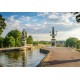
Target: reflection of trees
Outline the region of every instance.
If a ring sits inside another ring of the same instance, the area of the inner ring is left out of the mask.
[[[0,67],[3,67],[2,63],[1,65],[0,63]]]
[[[7,60],[6,63],[2,64],[0,64],[0,66],[8,65],[9,64],[11,66],[17,66],[15,65],[19,66],[19,65],[23,67],[27,66],[27,56],[28,58],[28,63],[32,62],[33,60],[33,55],[34,57],[33,53],[34,52],[30,50],[28,51],[24,50],[26,51],[15,51],[11,52],[10,50],[10,52],[6,52],[0,53],[0,56],[4,56],[6,59]]]
[[[27,63],[27,59],[25,58],[27,58],[26,51],[27,50],[21,52],[22,54],[22,67],[25,67]]]
[[[16,51],[14,52],[7,52],[4,54],[8,56],[7,57],[11,59],[11,58],[17,60],[19,60],[17,59],[21,56],[20,52]]]
[[[13,61],[13,65],[15,62],[14,62],[15,60],[18,64],[18,60],[20,64],[21,63],[22,66],[25,67],[27,63],[27,52],[25,51],[14,51],[12,52],[8,52],[0,53],[0,56],[5,55],[3,56],[7,57],[7,60],[8,58],[11,62],[10,63],[11,65]],[[0,67],[4,66],[2,65],[4,64],[0,64]]]

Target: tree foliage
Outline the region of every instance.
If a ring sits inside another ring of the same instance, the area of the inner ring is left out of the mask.
[[[77,47],[77,45],[78,39],[73,37],[71,37],[67,39],[65,43],[65,46],[68,47]]]
[[[12,36],[16,39],[21,39],[22,35],[20,31],[18,30],[12,30],[6,35],[8,36]]]
[[[45,44],[50,44],[50,41],[40,41],[37,43],[42,44],[47,45]]]
[[[15,41],[14,37],[10,36],[11,37],[6,36],[4,39],[3,43],[4,45],[4,47],[14,47],[15,45]]]
[[[9,37],[5,37],[3,43],[4,47],[9,47]]]
[[[77,43],[77,47],[75,48],[80,49],[80,40],[78,40]]]
[[[72,12],[74,16],[75,14],[75,18],[78,23],[80,22],[80,12],[73,12]]]
[[[20,39],[19,41],[18,37],[16,40],[15,38],[15,47],[20,47],[22,44]]]
[[[0,36],[0,48],[4,47],[3,46],[3,40],[5,39]]]
[[[13,36],[10,36],[9,39],[9,47],[14,47],[15,45],[15,40]]]
[[[6,26],[5,19],[5,17],[4,19],[0,13],[0,35],[1,35]]]
[[[33,44],[33,39],[31,35],[29,35],[27,39],[27,43],[29,44]]]
[[[22,45],[21,41],[22,35],[20,31],[18,30],[11,30],[7,35],[8,37],[13,36],[15,40],[15,45],[16,47],[20,47]]]

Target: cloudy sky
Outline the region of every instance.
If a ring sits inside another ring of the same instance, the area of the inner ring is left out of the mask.
[[[66,12],[68,13],[64,12],[66,13],[62,12],[3,12],[0,14],[2,14],[4,18],[5,16],[7,26],[6,27],[6,28],[2,34],[2,36],[5,36],[10,30],[14,30],[17,29],[21,31],[24,29],[27,31],[28,35],[32,35],[34,40],[45,40],[50,41],[51,39],[50,32],[52,29],[52,27],[54,27],[56,32],[57,30],[58,32],[56,38],[58,40],[65,40],[70,37],[75,37],[79,39],[80,39],[80,33],[79,35],[80,31],[80,24],[76,22],[75,17],[76,16],[74,16],[70,13]]]

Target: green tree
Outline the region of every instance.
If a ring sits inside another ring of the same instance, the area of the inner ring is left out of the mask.
[[[31,35],[29,35],[27,39],[27,43],[29,44],[33,44],[33,39]]]
[[[15,46],[18,47],[22,46],[21,39],[20,41],[17,37],[17,39],[15,39]]]
[[[71,47],[76,47],[77,45],[77,43],[78,39],[73,37],[71,37],[67,39],[65,43],[65,46],[68,47],[68,46]]]
[[[15,41],[14,37],[10,36],[11,37],[6,36],[4,39],[3,43],[4,45],[4,47],[14,47],[15,45]]]
[[[12,30],[6,35],[9,36],[13,36],[15,39],[19,38],[17,39],[21,39],[22,35],[20,31],[18,30]]]
[[[1,35],[6,26],[5,19],[5,17],[4,19],[0,13],[0,35]]]
[[[9,37],[7,35],[4,39],[3,43],[4,47],[9,47]]]
[[[22,33],[18,30],[14,30],[10,31],[7,35],[8,37],[13,36],[15,40],[15,46],[18,47],[22,45],[21,41],[22,35]]]
[[[77,43],[77,47],[75,48],[80,49],[80,40],[78,40]]]
[[[0,48],[4,47],[3,46],[3,40],[4,40],[0,35]]]
[[[72,12],[74,16],[75,14],[75,18],[78,23],[80,22],[80,12],[73,12]]]
[[[14,47],[15,45],[15,40],[13,36],[10,36],[9,39],[9,47]]]

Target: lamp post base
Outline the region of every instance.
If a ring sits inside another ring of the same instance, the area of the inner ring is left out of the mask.
[[[56,47],[56,39],[51,39],[51,46],[52,46]]]

